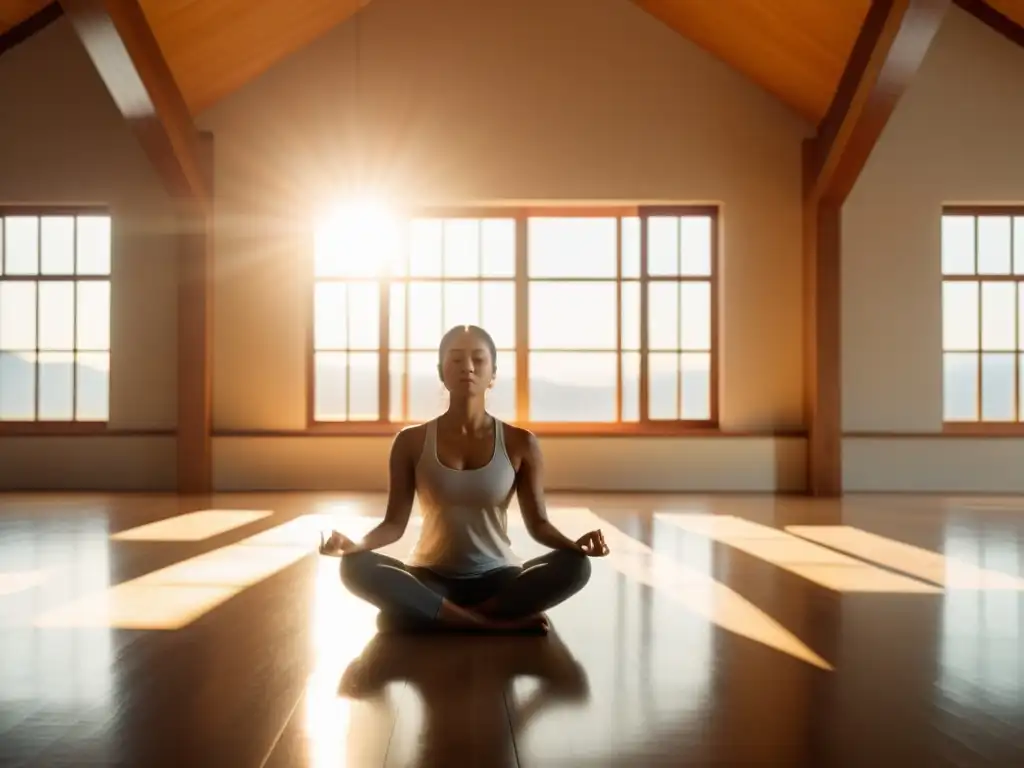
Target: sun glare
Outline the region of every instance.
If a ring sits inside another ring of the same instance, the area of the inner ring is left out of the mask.
[[[361,200],[334,206],[318,218],[316,229],[315,256],[317,277],[344,277],[351,278],[384,276],[392,273],[397,265],[400,252],[401,229],[398,218],[388,207],[374,200]]]

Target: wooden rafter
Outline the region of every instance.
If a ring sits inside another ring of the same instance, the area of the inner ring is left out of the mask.
[[[175,197],[199,201],[205,204],[209,199],[209,182],[203,167],[201,139],[184,100],[138,0],[60,0],[65,12],[117,106],[134,131],[145,152],[158,171],[169,192]]]
[[[1019,23],[1003,13],[986,0],[954,0],[956,5],[992,29],[1018,45],[1024,48],[1024,27]]]
[[[819,126],[816,137],[807,141],[804,150],[805,377],[808,433],[808,490],[812,495],[837,496],[842,493],[840,325],[840,294],[841,209],[900,99],[917,72],[952,0],[874,0],[855,44],[829,110]]]

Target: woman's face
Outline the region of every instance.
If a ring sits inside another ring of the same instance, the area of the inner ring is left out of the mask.
[[[450,393],[468,396],[485,393],[493,384],[496,370],[490,350],[485,341],[472,331],[466,331],[456,336],[444,351],[444,355],[440,368],[440,377],[445,387]]]

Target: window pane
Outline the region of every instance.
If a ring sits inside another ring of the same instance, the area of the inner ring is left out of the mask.
[[[444,275],[450,277],[475,277],[480,275],[480,230],[479,221],[474,219],[451,219],[444,222]]]
[[[516,419],[516,386],[517,374],[515,354],[512,350],[499,350],[497,362],[498,367],[495,382],[487,397],[487,407],[491,414],[497,418],[506,421],[512,421]]]
[[[512,348],[516,346],[516,339],[515,332],[516,326],[515,285],[512,281],[492,282],[488,281],[482,284],[483,321],[482,325],[491,335],[498,348]]]
[[[81,275],[109,275],[111,270],[111,250],[112,246],[111,229],[111,219],[107,216],[81,216],[77,218],[76,229],[77,246],[76,251],[77,265],[77,273]]]
[[[1024,275],[1024,216],[1018,216],[1014,218],[1014,273],[1020,275]]]
[[[638,281],[622,282],[622,313],[622,341],[623,349],[634,350],[640,350],[640,285]]]
[[[680,222],[681,267],[680,274],[688,276],[710,276],[712,268],[712,219],[708,216],[682,216]]]
[[[338,282],[322,282],[315,285],[314,308],[314,344],[316,349],[334,349],[341,350],[347,348],[347,313],[346,284]]]
[[[315,384],[314,415],[315,419],[324,421],[343,420],[346,414],[347,387],[346,380],[346,352],[317,352],[314,359],[314,376]]]
[[[405,352],[392,352],[389,357],[389,385],[390,389],[389,418],[391,422],[405,422],[405,416],[403,396],[405,379]]]
[[[347,417],[351,420],[377,420],[379,416],[379,352],[362,352],[358,353],[350,353],[348,358],[349,368],[349,399]]]
[[[944,358],[944,418],[948,421],[970,421],[978,418],[978,356],[973,353],[945,353]]]
[[[315,275],[322,277],[372,277],[386,274],[395,270],[400,250],[399,227],[390,217],[377,215],[369,211],[345,210],[319,223],[315,231],[314,248]]]
[[[1017,321],[1018,326],[1017,335],[1017,348],[1024,351],[1024,283],[1019,283],[1018,288]]]
[[[437,367],[438,361],[437,352],[411,352],[408,356],[409,421],[422,422],[435,417],[446,409],[449,396],[440,380]]]
[[[74,350],[75,299],[74,283],[70,281],[62,282],[41,282],[38,287],[39,315],[39,348],[46,350]]]
[[[380,284],[373,282],[367,283],[352,283],[348,285],[348,317],[349,349],[378,350],[380,345]]]
[[[711,350],[711,286],[709,282],[685,282],[680,285],[681,295],[681,324],[680,335],[682,348],[688,350]]]
[[[75,241],[74,218],[70,216],[65,217],[49,216],[42,219],[41,245],[41,272],[48,275],[57,274],[73,274],[75,270],[75,260],[74,249]]]
[[[528,223],[529,273],[531,277],[610,278],[617,277],[617,222],[615,218],[540,218],[530,218]]]
[[[944,282],[942,307],[943,319],[943,342],[945,350],[973,350],[978,348],[979,340],[979,285],[975,282]]]
[[[709,353],[685,353],[681,355],[680,368],[682,394],[681,403],[681,418],[685,420],[706,420],[711,418],[711,362]]]
[[[657,282],[649,284],[648,299],[648,335],[649,349],[674,350],[679,348],[679,284],[674,282]]]
[[[530,306],[529,341],[531,349],[615,349],[617,345],[617,325],[615,311],[607,311],[616,304],[616,282],[575,283],[571,282],[548,283],[531,281],[529,295]]]
[[[77,341],[78,348],[84,350],[109,350],[110,338],[109,334],[110,324],[110,283],[105,281],[77,283],[76,319]]]
[[[648,222],[648,274],[654,276],[677,276],[679,272],[679,222],[678,217],[649,217]]]
[[[76,411],[77,419],[85,421],[106,421],[109,417],[109,352],[91,352],[77,354]]]
[[[406,298],[407,288],[405,283],[397,283],[390,286],[389,310],[389,344],[392,349],[404,349],[406,345]]]
[[[627,422],[635,422],[639,420],[639,391],[640,353],[627,352],[622,354],[622,421]]]
[[[980,216],[978,220],[978,273],[983,274],[1009,274],[1011,270],[1011,219],[1007,216]]]
[[[480,310],[480,303],[481,299],[480,286],[479,282],[450,282],[444,284],[444,318],[443,329],[446,330],[456,325],[481,325]]]
[[[45,352],[38,355],[39,395],[39,406],[38,419],[45,420],[69,421],[74,419],[74,355],[70,352]]]
[[[442,336],[442,284],[438,282],[416,282],[409,285],[407,308],[408,314],[408,346],[413,349],[436,349]]]
[[[966,275],[975,273],[975,221],[973,216],[947,215],[942,217],[941,235],[942,261],[942,272],[947,275]]]
[[[1014,350],[1016,341],[1016,286],[1012,283],[1001,282],[997,283],[988,282],[982,284],[981,290],[982,330],[982,348],[986,350]]]
[[[621,219],[622,278],[640,278],[641,231],[639,217],[625,217]]]
[[[1016,418],[1015,386],[1015,354],[982,354],[982,419],[988,421],[1010,421]]]
[[[516,225],[514,219],[484,219],[481,226],[482,254],[482,277],[513,277],[515,273],[516,239]]]
[[[430,277],[440,277],[442,273],[442,254],[443,224],[442,220],[418,219],[411,222],[410,229],[409,262],[409,276]]]
[[[541,352],[530,354],[530,420],[540,422],[614,422],[617,415],[617,376],[616,353]]]
[[[36,284],[32,282],[12,282],[8,283],[0,283],[0,350],[34,350],[36,346]]]
[[[679,355],[675,352],[669,353],[650,353],[648,357],[648,415],[650,419],[677,419],[679,415],[679,380],[678,376],[679,362]]]
[[[35,380],[36,370],[34,353],[16,353],[0,352],[0,420],[32,420],[35,415]]]
[[[9,275],[34,275],[38,273],[39,259],[39,218],[32,216],[10,216],[6,218],[5,235],[4,263],[5,273]]]

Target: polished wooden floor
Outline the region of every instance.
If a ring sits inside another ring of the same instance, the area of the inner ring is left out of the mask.
[[[375,611],[344,592],[337,578],[337,561],[315,555],[315,531],[327,525],[359,535],[381,510],[381,497],[254,494],[187,500],[169,496],[0,495],[0,766],[512,766],[1011,766],[1024,764],[1024,499],[864,496],[835,502],[765,497],[574,496],[552,498],[553,517],[569,533],[602,527],[613,553],[595,564],[592,582],[577,598],[553,610],[551,637],[376,636]],[[512,538],[523,556],[539,551],[517,525]],[[414,526],[391,553],[406,552],[417,532]]]

